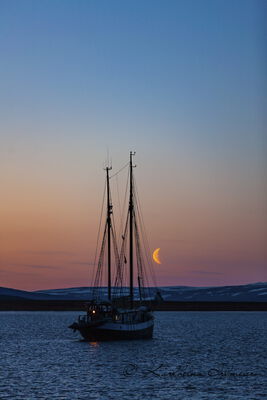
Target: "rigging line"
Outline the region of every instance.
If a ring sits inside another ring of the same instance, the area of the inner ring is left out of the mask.
[[[125,254],[125,250],[127,242],[128,233],[129,213],[127,213],[127,220],[126,218],[125,228],[123,232],[122,242],[120,251],[119,255],[120,265],[120,271],[118,271],[118,278],[117,278],[121,283],[121,293],[122,295],[124,290],[123,286],[125,282],[125,286],[126,284],[126,280],[127,282],[128,278],[127,274],[128,268],[124,267],[127,262]]]
[[[114,291],[116,286],[116,271],[119,267],[119,254],[117,237],[116,230],[114,214],[112,211],[111,220],[111,231],[113,246],[113,250],[115,266],[116,268],[114,269],[113,267],[113,274],[112,281],[114,286],[113,289],[113,295],[114,297],[115,293]]]
[[[106,223],[105,228],[100,252],[98,264],[93,287],[93,296],[94,296],[99,293],[99,289],[101,285],[102,279],[102,273],[103,267],[102,269],[104,257],[104,252],[106,240],[107,232],[107,225]]]
[[[154,268],[153,268],[150,256],[151,252],[146,235],[146,233],[142,221],[141,228],[141,233],[146,251],[145,252],[146,260],[148,267],[150,271],[150,274],[152,278],[153,283],[156,288],[158,287],[155,273]],[[141,210],[138,210],[138,214],[140,211]],[[139,217],[140,219],[140,216]]]
[[[156,275],[150,258],[148,255],[148,251],[150,255],[152,253],[151,252],[147,235],[145,228],[144,220],[142,212],[140,205],[140,202],[137,188],[135,183],[135,192],[134,192],[136,203],[137,212],[140,222],[141,234],[143,239],[144,245],[147,251],[145,251],[148,266],[150,270],[151,276],[154,284],[156,288],[158,287],[157,282]]]
[[[117,175],[129,165],[129,162],[127,162],[123,167],[114,174],[110,176],[110,180],[111,179]]]
[[[104,254],[105,245],[106,241],[107,231],[107,225],[106,223],[101,246],[101,248],[99,258],[97,266],[97,273],[98,275],[102,267]],[[95,282],[96,284],[97,277],[96,275]]]
[[[115,242],[116,248],[117,246],[116,229],[114,214],[112,198],[112,193],[110,193],[110,204],[112,208],[111,219],[111,230],[113,230],[113,239]]]
[[[126,206],[127,202],[128,195],[127,197],[128,192],[130,176],[130,170],[128,170],[126,185],[125,190],[123,204],[122,213],[122,217],[120,225],[120,232],[122,232],[123,228],[123,220],[124,214],[125,216],[128,212],[128,207]],[[127,213],[126,212],[126,207],[127,209]],[[127,217],[128,219],[128,216]]]
[[[143,295],[143,270],[143,260],[140,243],[140,239],[137,224],[137,222],[136,215],[134,219],[135,233],[136,253],[136,258],[138,273],[138,283],[139,291],[140,301],[142,301]]]
[[[120,221],[119,228],[119,233],[121,232],[123,216],[121,205],[119,189],[118,177],[116,174],[116,186],[118,199],[119,211],[119,217]]]
[[[112,239],[113,247],[114,259],[114,263],[116,267],[117,268],[113,268],[112,275],[112,297],[114,297],[116,290],[116,274],[117,274],[116,270],[120,269],[119,268],[118,256],[116,243],[115,240],[113,226],[111,229]]]
[[[104,189],[103,193],[101,211],[100,215],[99,228],[98,226],[97,240],[95,253],[93,265],[93,274],[91,277],[91,287],[92,287],[96,271],[96,262],[98,251],[100,234],[102,222],[103,213],[104,205],[106,190],[106,184],[104,184]]]
[[[129,182],[129,176],[130,172],[128,171],[126,184],[125,187],[124,197],[123,200],[122,207],[121,209],[121,204],[119,200],[120,210],[120,216],[119,231],[119,235],[123,232],[124,218],[126,215],[126,205],[127,197]],[[118,199],[119,197],[119,191],[118,193]]]
[[[120,294],[122,285],[123,277],[123,272],[122,268],[123,262],[120,258],[120,256],[115,238],[115,233],[112,227],[113,242],[114,246],[115,265],[117,266],[116,271],[114,271],[114,278],[113,276],[114,285],[113,296],[117,296]]]
[[[112,224],[111,227],[111,234],[113,247],[113,251],[115,267],[117,267],[114,269],[113,267],[113,277],[112,282],[114,282],[117,268],[118,268],[118,264],[119,256],[117,245],[116,239],[116,235],[114,230],[114,226]]]
[[[144,300],[146,296],[146,292],[151,298],[150,294],[149,281],[147,276],[147,272],[145,266],[145,264],[143,258],[143,252],[141,246],[139,231],[137,222],[137,216],[135,216],[135,227],[136,243],[137,261],[138,271],[141,282],[140,293],[142,296]]]

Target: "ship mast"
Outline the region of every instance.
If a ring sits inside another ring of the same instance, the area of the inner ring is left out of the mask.
[[[111,222],[112,206],[110,201],[110,197],[109,172],[112,168],[113,167],[106,167],[107,190],[107,218],[106,222],[107,228],[107,233],[108,245],[107,249],[108,255],[107,253],[108,269],[108,298],[110,302],[111,300]]]
[[[132,158],[135,154],[135,152],[130,152],[130,187],[129,208],[129,253],[130,283],[130,307],[133,308],[134,293],[133,288],[133,222],[134,213],[133,192],[133,175],[132,168],[133,170]]]

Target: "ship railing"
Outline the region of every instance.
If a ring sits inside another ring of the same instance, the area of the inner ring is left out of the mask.
[[[145,322],[153,318],[151,313],[141,312],[136,312],[138,313],[129,311],[130,312],[125,312],[116,314],[114,317],[114,322],[117,323],[136,324],[141,322]]]

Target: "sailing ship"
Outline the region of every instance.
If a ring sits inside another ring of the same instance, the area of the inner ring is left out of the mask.
[[[113,207],[111,199],[110,180],[109,173],[112,167],[106,166],[106,216],[102,242],[98,261],[96,268],[91,299],[86,304],[86,313],[79,316],[77,321],[68,327],[74,331],[78,330],[85,341],[127,340],[140,339],[150,339],[153,335],[154,319],[150,301],[152,299],[145,264],[149,263],[149,257],[146,253],[146,263],[141,239],[144,233],[143,222],[133,172],[133,157],[136,152],[130,152],[128,183],[129,189],[129,201],[126,214],[126,222],[121,237],[120,251],[117,244],[113,213]],[[106,278],[107,288],[102,286],[103,278]],[[155,277],[153,273],[152,264],[149,265],[155,283]],[[111,268],[113,259],[115,266]],[[112,283],[112,272],[114,279]],[[139,221],[141,226],[137,226]]]

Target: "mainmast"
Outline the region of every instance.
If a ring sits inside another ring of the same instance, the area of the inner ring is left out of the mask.
[[[129,209],[129,256],[130,278],[130,307],[133,308],[134,293],[133,288],[133,222],[134,213],[133,192],[133,175],[132,168],[133,170],[132,158],[135,154],[135,152],[130,152],[130,188]]]
[[[107,218],[106,223],[107,227],[108,245],[107,251],[108,251],[107,257],[108,263],[108,298],[111,302],[111,222],[112,206],[110,200],[110,194],[109,175],[109,171],[113,168],[111,167],[106,167],[107,190]]]

